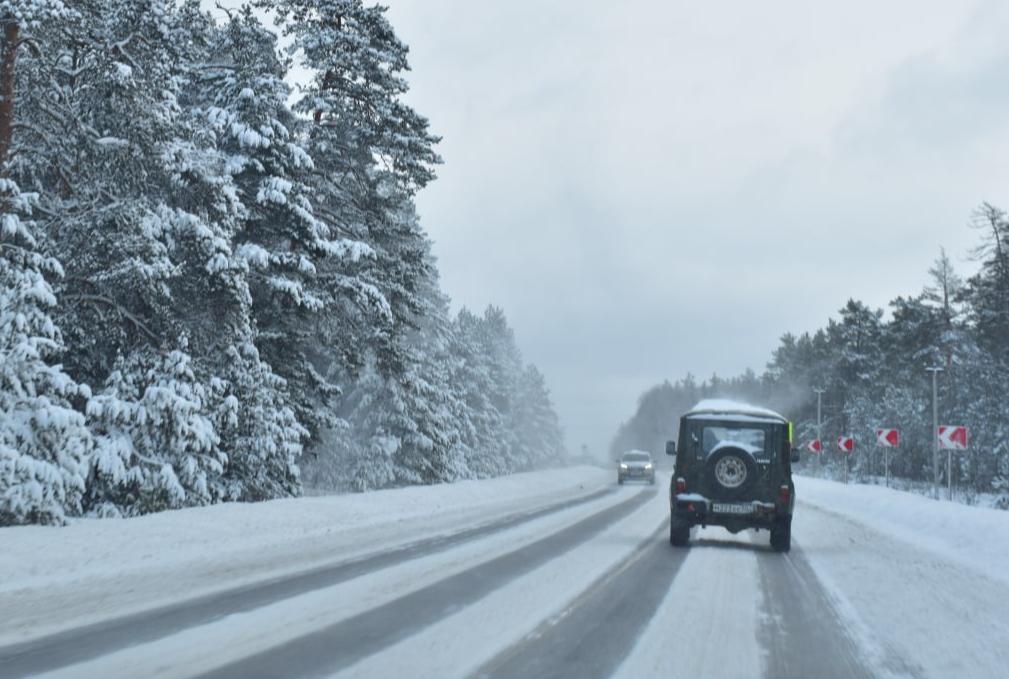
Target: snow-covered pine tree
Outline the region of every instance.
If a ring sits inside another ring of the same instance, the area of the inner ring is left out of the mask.
[[[215,130],[206,116],[192,114],[193,95],[216,31],[212,19],[195,2],[113,0],[101,3],[77,2],[74,23],[53,23],[32,66],[26,100],[30,153],[16,166],[20,177],[43,195],[46,249],[69,263],[60,291],[59,322],[67,327],[68,369],[76,379],[104,388],[88,408],[99,445],[90,466],[94,489],[86,498],[90,511],[131,513],[243,496],[238,471],[245,468],[256,480],[255,498],[279,488],[297,490],[290,467],[291,439],[303,436],[278,390],[283,386],[258,359],[252,322],[247,258],[233,248],[245,214],[230,172],[230,157],[216,148]],[[248,455],[257,460],[273,450],[280,460],[255,470],[237,460],[224,472],[230,455]],[[258,449],[240,432],[279,432],[280,439],[266,441],[257,434]],[[160,429],[165,421],[198,435],[173,438]],[[261,483],[264,470],[279,470],[275,482]],[[153,445],[160,441],[177,441],[178,448]],[[242,448],[227,449],[236,440]]]
[[[968,280],[964,290],[968,323],[959,369],[960,378],[951,384],[956,406],[965,424],[972,427],[971,449],[968,455],[958,457],[958,461],[969,465],[966,475],[979,491],[995,490],[1000,494],[999,505],[1009,509],[1009,415],[1004,407],[1009,397],[1009,276],[1009,219],[1001,208],[984,203],[972,215],[971,226],[982,231],[982,242],[973,252],[981,263],[980,271]]]
[[[810,404],[809,397],[814,387],[821,384],[822,375],[818,371],[813,348],[813,340],[808,332],[798,336],[788,332],[781,337],[779,347],[772,351],[772,359],[767,365],[767,371],[761,378],[770,393],[768,406],[791,417],[797,429],[804,431],[801,435],[807,438],[815,438],[815,403]]]
[[[109,3],[78,3],[75,21],[50,25],[40,36],[40,49],[24,91],[25,157],[16,168],[21,185],[41,193],[43,213],[47,216],[43,244],[64,261],[68,273],[62,285],[60,317],[70,347],[67,368],[81,380],[101,384],[121,348],[154,341],[168,331],[157,324],[170,318],[164,282],[174,268],[163,246],[146,221],[156,203],[157,179],[167,180],[160,166],[164,140],[175,138],[179,113],[175,93],[178,89],[172,67],[180,61],[186,45],[164,52],[163,43],[187,43],[170,24],[173,15],[143,4],[120,1]]]
[[[429,484],[456,480],[467,476],[464,463],[460,459],[454,466],[449,462],[451,454],[458,452],[452,412],[445,404],[445,394],[427,378],[431,376],[430,364],[412,359],[401,377],[383,377],[372,358],[346,393],[341,414],[348,425],[330,438],[333,447],[322,452],[318,461],[311,464],[309,470],[317,482],[359,492],[393,486]]]
[[[463,308],[456,318],[453,351],[455,359],[452,382],[459,390],[459,400],[466,404],[470,414],[462,429],[462,443],[467,456],[467,468],[479,477],[490,477],[530,468],[536,464],[533,449],[552,451],[554,434],[548,426],[544,440],[533,443],[530,438],[524,447],[520,442],[520,430],[528,413],[519,412],[524,370],[521,356],[503,311],[490,305],[482,316],[477,316]],[[542,393],[532,397],[544,408],[549,397]]]
[[[965,293],[963,280],[955,272],[953,265],[944,248],[940,248],[940,255],[928,271],[932,279],[932,284],[925,287],[922,296],[938,312],[941,323],[943,354],[948,366],[953,349],[962,333],[962,305]]]
[[[376,266],[361,273],[363,277],[382,289],[390,304],[395,322],[391,333],[379,338],[371,348],[375,368],[386,379],[385,429],[395,433],[399,441],[395,457],[396,480],[398,484],[436,483],[468,477],[469,473],[458,445],[460,440],[456,418],[462,407],[448,379],[450,321],[448,317],[448,301],[440,291],[434,261],[430,254],[430,244],[422,232],[410,197],[387,181],[375,211],[382,228],[373,228],[370,235],[377,248]],[[374,406],[378,409],[380,400],[376,395]]]
[[[414,320],[416,328],[407,338],[414,360],[412,365],[416,383],[423,384],[427,395],[422,417],[418,418],[419,427],[434,443],[431,451],[426,454],[426,463],[435,481],[450,481],[472,478],[474,473],[467,466],[468,450],[465,441],[466,432],[472,430],[472,414],[465,401],[463,387],[455,380],[460,360],[454,350],[457,345],[455,326],[451,319],[449,298],[441,290],[435,260],[430,251],[430,242],[425,240],[428,250],[426,254],[428,275],[421,278],[418,293],[423,307]],[[401,459],[402,466],[411,467],[411,455],[404,455]]]
[[[520,454],[518,443],[518,433],[513,427],[513,419],[516,408],[523,367],[522,357],[515,341],[514,334],[506,319],[503,309],[488,305],[479,324],[477,337],[486,358],[490,383],[489,394],[491,403],[502,418],[503,430],[500,435],[505,453],[505,461],[509,472],[523,468],[524,461]]]
[[[878,378],[882,367],[880,341],[882,310],[870,310],[864,303],[850,299],[840,311],[840,321],[831,320],[828,325],[827,336],[831,349],[833,368],[829,373],[828,386],[841,409],[838,435],[852,435],[856,432],[869,431],[865,428],[871,404],[882,383]],[[859,473],[864,473],[871,447],[867,445],[856,445],[854,459],[846,461]]]
[[[132,515],[211,503],[222,498],[221,478],[228,458],[220,449],[220,438],[210,418],[216,394],[199,378],[183,340],[180,348],[163,353],[148,350],[134,353],[117,363],[117,368],[107,380],[105,389],[88,402],[88,414],[93,423],[97,444],[88,485],[88,510],[97,515]]]
[[[112,1],[104,3],[79,3],[77,22],[49,35],[51,60],[42,73],[58,85],[60,97],[47,99],[43,91],[38,96],[39,111],[53,111],[52,120],[37,123],[48,132],[49,162],[30,169],[37,184],[53,186],[47,243],[69,265],[62,293],[62,316],[73,358],[67,365],[75,376],[103,389],[87,406],[98,445],[91,462],[86,508],[90,512],[131,514],[213,501],[221,497],[218,480],[226,460],[209,417],[213,409],[210,366],[194,359],[206,346],[221,300],[199,299],[201,286],[191,276],[216,277],[227,249],[227,221],[235,212],[216,159],[178,101],[194,53],[206,39],[207,21],[193,3]],[[233,292],[220,285],[224,297]]]
[[[863,302],[850,299],[840,311],[840,321],[831,324],[828,328],[828,336],[837,352],[838,370],[848,388],[859,386],[871,387],[874,382],[875,373],[881,366],[880,356],[881,352],[880,342],[882,310],[870,310]]]
[[[85,485],[86,461],[92,442],[82,414],[73,409],[70,400],[88,398],[90,391],[72,380],[55,361],[63,349],[60,334],[48,312],[57,302],[46,277],[58,277],[63,273],[58,261],[38,254],[32,224],[22,218],[29,215],[36,196],[22,193],[10,179],[0,179],[0,366],[0,525],[31,523],[62,523],[66,517],[79,514]]]
[[[41,53],[36,38],[46,27],[67,19],[68,13],[58,0],[4,0],[0,5],[0,22],[3,32],[0,42],[0,263],[0,525],[63,522],[68,515],[80,514],[87,456],[92,444],[83,416],[72,407],[71,400],[88,398],[88,387],[75,383],[56,362],[63,351],[62,337],[50,314],[57,301],[49,282],[64,274],[60,262],[39,252],[36,226],[30,218],[40,196],[22,191],[11,177],[17,161],[28,158],[24,138],[31,133],[21,122],[24,91],[31,79],[23,77]],[[28,51],[27,60],[18,61],[23,51]]]
[[[360,171],[377,164],[397,181],[402,189],[412,193],[434,179],[432,166],[441,162],[432,146],[439,140],[428,132],[428,122],[399,99],[409,88],[401,74],[409,70],[408,49],[399,39],[380,5],[365,6],[362,0],[255,0],[255,5],[275,12],[286,34],[293,38],[288,51],[303,54],[302,64],[315,75],[297,108],[313,117],[316,126],[312,132],[312,143],[323,147],[328,161],[349,170]],[[342,177],[329,177],[334,183],[343,181]],[[355,177],[360,182],[367,177]]]
[[[256,344],[264,360],[286,380],[288,397],[298,416],[308,427],[313,439],[322,428],[333,426],[334,397],[340,391],[327,374],[329,368],[318,346],[318,334],[328,314],[337,314],[331,293],[317,274],[326,258],[354,261],[372,255],[369,247],[358,241],[342,237],[324,221],[316,217],[312,198],[315,163],[300,139],[306,125],[287,106],[291,88],[284,82],[285,66],[276,53],[276,38],[260,24],[249,6],[230,13],[228,22],[218,31],[196,84],[197,115],[204,117],[213,128],[219,150],[228,156],[228,169],[244,211],[240,227],[235,235],[236,252],[248,263],[253,322],[257,331]]]
[[[399,340],[411,330],[411,319],[422,305],[417,297],[418,281],[426,275],[423,235],[414,221],[401,217],[411,209],[411,196],[434,177],[432,166],[441,161],[432,149],[437,139],[427,132],[427,121],[400,100],[408,85],[400,74],[408,70],[407,49],[398,39],[381,6],[365,7],[360,0],[261,0],[257,5],[274,11],[285,33],[293,39],[289,49],[313,75],[295,109],[309,117],[306,146],[315,163],[311,186],[316,217],[327,225],[334,237],[364,241],[370,248],[370,257],[333,257],[321,262],[317,272],[328,310],[318,329],[314,360],[321,373],[332,366],[349,379],[373,356],[384,377],[401,377],[408,358],[399,353],[405,345]]]
[[[40,51],[25,90],[26,155],[16,168],[20,183],[42,193],[42,209],[47,216],[44,245],[63,262],[67,273],[58,291],[61,302],[59,317],[69,347],[66,367],[78,380],[101,385],[119,358],[139,346],[156,346],[177,336],[180,328],[174,322],[170,284],[176,269],[169,252],[163,215],[174,208],[167,200],[178,184],[166,167],[176,141],[189,135],[178,102],[180,69],[193,45],[193,17],[180,15],[170,2],[135,3],[123,0],[100,3],[77,2],[75,22],[55,24],[44,32]]]
[[[929,302],[930,298],[927,292],[915,297],[898,297],[890,302],[891,320],[883,326],[881,339],[884,367],[882,372],[884,388],[877,404],[875,426],[900,426],[900,448],[891,455],[894,472],[907,479],[924,480],[931,474],[933,445],[930,433],[932,425],[931,384],[925,366],[943,365],[944,357],[952,358],[944,344],[943,313]]]
[[[972,215],[971,226],[982,232],[982,242],[975,250],[975,256],[981,261],[981,270],[968,281],[966,295],[970,303],[971,319],[980,340],[988,351],[996,355],[1002,360],[1009,362],[1009,311],[1009,216],[1000,208],[984,202]]]
[[[529,470],[558,464],[564,461],[566,454],[561,426],[551,401],[544,377],[534,365],[527,365],[520,376],[514,407],[510,418],[512,427],[517,433],[519,456],[523,466],[519,469]]]
[[[287,398],[286,384],[260,357],[255,345],[249,342],[228,347],[226,351],[231,370],[222,386],[225,395],[214,418],[216,429],[221,438],[221,446],[228,454],[228,464],[223,477],[225,498],[230,500],[255,501],[301,494],[299,465],[308,431],[299,422]]]
[[[330,241],[327,227],[315,219],[304,178],[313,168],[313,162],[296,138],[299,123],[285,103],[290,89],[283,83],[283,67],[275,53],[275,39],[246,7],[231,14],[226,25],[213,31],[204,60],[193,67],[201,76],[190,81],[183,100],[191,104],[196,121],[209,127],[225,178],[219,182],[229,191],[214,203],[224,204],[233,196],[236,206],[235,214],[218,216],[230,246],[192,258],[213,272],[217,285],[192,296],[204,300],[226,295],[216,314],[217,323],[228,322],[228,332],[220,333],[209,343],[208,355],[222,357],[213,374],[222,377],[226,398],[220,410],[226,417],[214,420],[230,462],[226,473],[227,497],[235,499],[261,499],[299,492],[297,460],[311,434],[298,419],[296,409],[311,423],[331,421],[331,411],[325,398],[313,398],[310,386],[321,383],[306,354],[318,316],[326,312],[315,278],[316,264],[323,258],[367,251],[360,243]],[[200,284],[208,278],[195,275],[186,278]],[[274,374],[271,361],[276,363],[283,378]]]
[[[512,469],[509,458],[509,438],[506,431],[505,418],[495,404],[495,396],[500,388],[495,382],[491,356],[485,348],[483,327],[484,319],[463,308],[456,316],[452,352],[456,359],[451,381],[458,387],[462,401],[466,404],[469,415],[462,432],[464,449],[467,455],[466,464],[477,478],[489,478],[509,473]]]
[[[330,433],[330,442],[305,469],[311,484],[325,488],[347,488],[360,491],[392,485],[439,483],[470,477],[460,431],[469,420],[469,410],[460,399],[457,386],[452,379],[454,363],[452,325],[448,312],[448,300],[439,288],[433,259],[429,265],[430,275],[422,280],[419,294],[423,307],[411,322],[414,329],[399,341],[407,343],[397,351],[404,360],[398,373],[385,377],[374,354],[361,374],[346,390],[340,413],[347,425]]]

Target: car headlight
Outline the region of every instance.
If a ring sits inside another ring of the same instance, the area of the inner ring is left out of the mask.
[[[654,466],[650,463],[645,465],[645,470],[651,470],[653,467]]]
[[[623,463],[621,463],[620,466],[621,469],[626,469],[628,468],[627,464]]]

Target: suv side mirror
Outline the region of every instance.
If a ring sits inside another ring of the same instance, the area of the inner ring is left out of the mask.
[[[790,455],[790,463],[798,463],[800,460],[800,451],[796,448],[792,448]]]
[[[675,441],[667,441],[665,450],[666,454],[672,456],[676,454],[676,445]]]

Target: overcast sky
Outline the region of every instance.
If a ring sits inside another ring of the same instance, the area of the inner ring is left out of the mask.
[[[1009,89],[1004,85],[1009,68],[1009,4],[998,0],[849,0],[829,3],[804,0],[623,0],[383,0],[398,35],[411,49],[408,102],[429,119],[445,163],[416,201],[454,308],[503,307],[525,357],[545,374],[573,453],[584,446],[601,458],[620,423],[633,415],[639,394],[665,379],[738,375],[748,367],[761,374],[782,334],[811,332],[825,325],[850,296],[882,309],[897,295],[915,295],[928,281],[927,270],[944,246],[963,276],[977,269],[966,257],[980,236],[965,225],[982,200],[1009,208]]]

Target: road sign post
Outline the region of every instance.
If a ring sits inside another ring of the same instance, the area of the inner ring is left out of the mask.
[[[844,483],[848,484],[848,476],[849,454],[854,451],[854,438],[850,436],[837,437],[837,449],[844,454],[842,459],[844,460]]]
[[[938,430],[937,379],[937,373],[945,370],[942,366],[925,367],[925,370],[932,373],[932,401],[933,419],[932,436],[934,441],[933,458],[933,469],[934,477],[933,492],[935,500],[939,500],[939,443]]]
[[[899,438],[899,432],[895,429],[877,429],[876,433],[877,439],[877,446],[884,448],[885,478],[886,487],[889,487],[889,449],[898,446]]]
[[[814,391],[817,395],[817,414],[816,437],[817,445],[822,441],[821,428],[822,423],[821,412],[821,406],[822,396],[826,390],[822,388],[814,388]],[[823,465],[823,456],[821,455],[819,459],[820,461],[819,467],[822,471]],[[820,452],[820,448],[818,447],[816,452]]]
[[[952,471],[951,466],[952,452],[955,450],[966,450],[968,447],[968,432],[966,427],[952,426],[946,426],[938,427],[937,447],[947,450],[947,470],[948,492],[948,500],[952,502]]]
[[[822,450],[820,440],[807,440],[805,443],[805,449],[808,454],[816,456],[818,461],[816,466],[817,470],[822,469],[822,455],[819,455]]]

